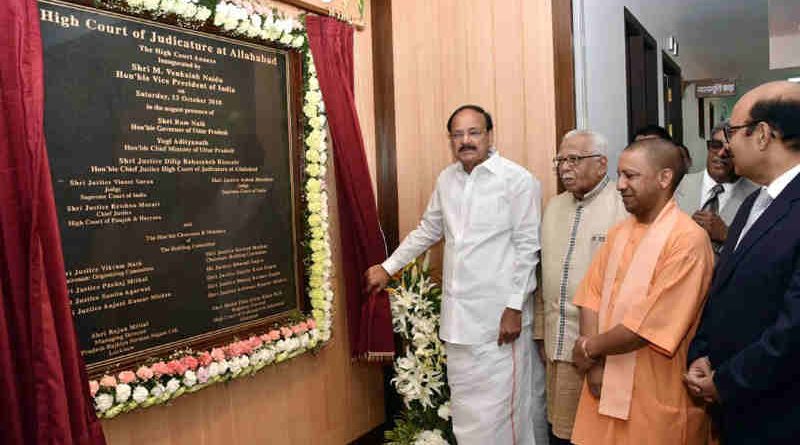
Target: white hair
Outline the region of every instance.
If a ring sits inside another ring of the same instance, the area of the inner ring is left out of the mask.
[[[605,157],[608,157],[608,141],[602,134],[586,129],[573,129],[564,135],[561,141],[562,145],[567,139],[578,136],[588,136],[591,140],[592,149],[595,154],[599,154]]]

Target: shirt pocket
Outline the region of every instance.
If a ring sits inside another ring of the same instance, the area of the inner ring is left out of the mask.
[[[606,241],[606,233],[596,233],[591,236],[590,243],[590,258],[593,258],[600,248]]]
[[[472,207],[471,224],[473,227],[494,228],[502,228],[510,226],[510,204],[503,196],[494,196],[492,197],[482,197],[478,198]]]

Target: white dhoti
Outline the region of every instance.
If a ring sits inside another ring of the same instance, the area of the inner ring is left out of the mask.
[[[455,436],[459,445],[495,445],[535,445],[534,427],[532,353],[533,344],[529,325],[522,329],[520,336],[515,342],[498,347],[496,342],[477,345],[463,345],[446,343],[447,363],[447,374],[451,395],[451,411]]]

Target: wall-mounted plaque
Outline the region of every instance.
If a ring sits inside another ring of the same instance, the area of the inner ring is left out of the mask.
[[[187,347],[205,347],[261,327],[300,308],[303,285],[299,198],[300,168],[296,154],[300,59],[295,53],[64,3],[46,0],[39,2],[45,69],[45,130],[55,189],[72,310],[84,358],[92,373]]]

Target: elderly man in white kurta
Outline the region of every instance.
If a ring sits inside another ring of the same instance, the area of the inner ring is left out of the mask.
[[[550,200],[544,214],[542,226],[542,286],[536,302],[535,338],[538,345],[543,346],[547,362],[547,417],[552,427],[551,445],[562,443],[567,444],[571,436],[583,379],[572,364],[572,347],[579,336],[579,310],[572,302],[574,295],[590,264],[596,250],[605,240],[609,228],[626,217],[627,212],[613,182],[607,177],[607,141],[602,135],[588,130],[573,130],[563,137],[558,155],[554,158],[554,166],[566,190]]]
[[[491,116],[478,106],[469,105],[458,108],[451,116],[447,126],[456,162],[443,170],[419,226],[407,236],[390,258],[380,265],[372,266],[365,274],[368,291],[374,291],[386,287],[389,277],[441,239],[445,240],[440,338],[445,342],[454,432],[459,444],[535,444],[531,384],[533,371],[530,296],[536,285],[534,269],[538,262],[540,190],[539,182],[524,168],[503,157],[494,149]]]

